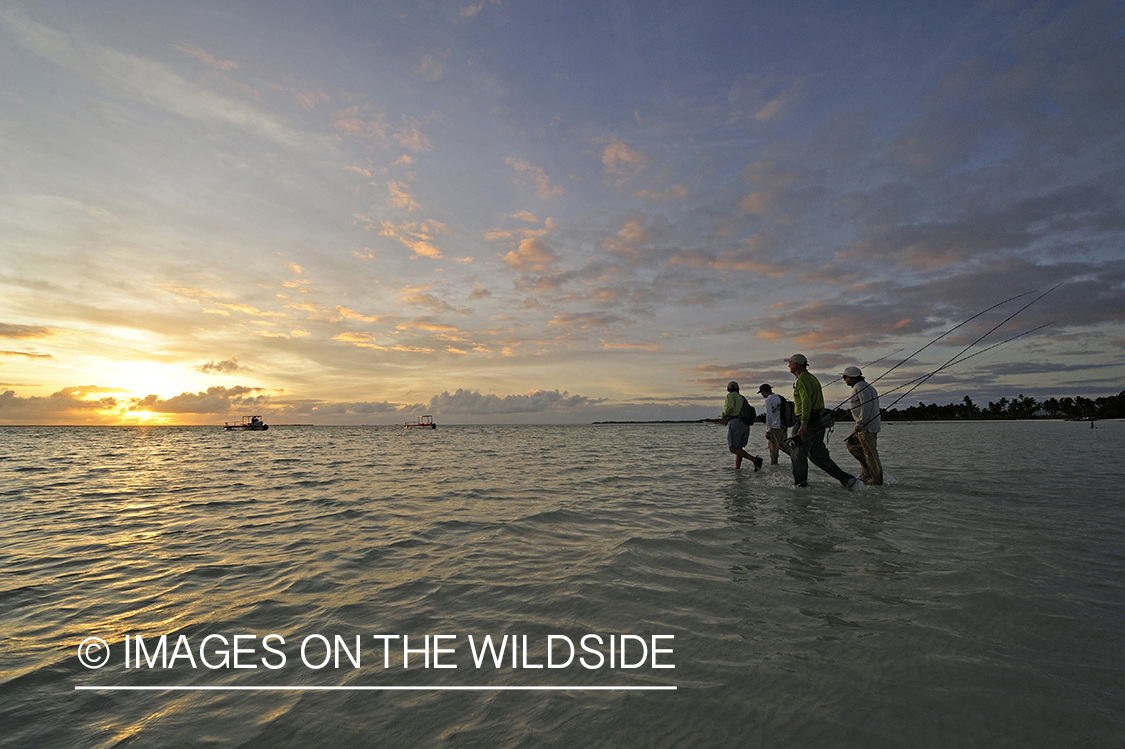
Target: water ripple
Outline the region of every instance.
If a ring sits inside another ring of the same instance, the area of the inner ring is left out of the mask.
[[[811,489],[794,490],[786,461],[757,473],[733,470],[721,429],[702,424],[557,427],[445,427],[423,433],[394,428],[283,428],[245,435],[204,428],[0,429],[0,549],[0,744],[7,746],[446,746],[779,746],[1110,745],[1125,732],[1125,648],[1122,644],[1125,507],[1116,500],[1125,476],[1118,465],[1125,424],[1104,424],[1093,436],[1072,424],[972,424],[889,425],[880,442],[891,483],[847,492],[813,468]],[[190,639],[271,632],[304,635],[457,634],[458,669],[403,668],[400,651],[390,667],[255,669],[83,669],[73,653],[85,636],[101,636],[120,650],[124,634]],[[546,658],[547,635],[673,634],[676,669],[472,668],[466,636],[528,637],[532,662]],[[76,684],[164,684],[170,680],[193,684],[420,685],[677,684],[678,692],[115,693],[72,692]],[[1049,446],[1060,469],[1043,470],[1043,446]],[[828,443],[837,460],[850,460],[835,438]]]

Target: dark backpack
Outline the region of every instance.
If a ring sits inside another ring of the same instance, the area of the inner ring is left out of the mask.
[[[743,396],[743,402],[738,417],[748,425],[752,424],[756,417],[755,409],[750,405],[748,400]]]
[[[797,425],[797,418],[795,412],[794,404],[790,401],[779,395],[781,400],[779,412],[780,416],[780,423],[783,428],[791,428]]]

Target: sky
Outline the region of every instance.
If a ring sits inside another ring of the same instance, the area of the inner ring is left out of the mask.
[[[381,2],[0,2],[0,424],[214,424],[262,413],[270,423],[395,424],[431,413],[441,423],[550,423],[715,417],[732,378],[754,402],[759,383],[789,392],[788,355],[804,353],[832,405],[848,395],[837,373],[856,364],[883,394],[883,406],[1010,397],[1112,396],[1125,388],[1125,9],[1121,2],[781,2],[523,2],[512,0]],[[916,390],[902,384],[949,364]]]

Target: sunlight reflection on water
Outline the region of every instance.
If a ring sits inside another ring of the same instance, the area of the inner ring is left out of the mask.
[[[847,491],[813,468],[810,490],[793,489],[786,459],[757,473],[734,470],[721,429],[705,424],[465,427],[420,431],[386,427],[284,428],[246,435],[205,428],[0,428],[0,497],[5,513],[0,611],[0,743],[6,746],[117,745],[335,746],[340,744],[514,746],[733,746],[737,745],[940,746],[956,743],[1104,744],[1123,733],[1122,628],[1122,470],[1118,464],[1125,424],[983,423],[888,425],[879,444],[894,484]],[[213,634],[301,635],[457,634],[457,669],[385,668],[375,657],[358,668],[169,669],[82,668],[74,654],[83,637],[100,636],[119,654],[125,634],[198,640]],[[540,661],[548,634],[674,634],[674,670],[472,668],[466,636],[527,635]],[[77,685],[168,685],[677,685],[677,692],[134,693],[73,691]],[[851,470],[838,434],[828,442],[836,460]]]

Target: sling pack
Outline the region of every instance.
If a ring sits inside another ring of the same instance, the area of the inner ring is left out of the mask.
[[[739,412],[738,417],[748,425],[752,424],[756,417],[755,409],[750,405],[748,400],[740,395],[742,398],[743,402]]]

